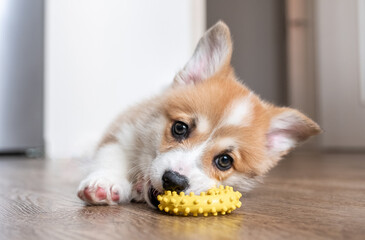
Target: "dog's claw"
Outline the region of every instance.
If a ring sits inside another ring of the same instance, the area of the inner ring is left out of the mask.
[[[120,201],[119,200],[119,192],[117,191],[112,191],[111,194],[111,199],[116,202]]]

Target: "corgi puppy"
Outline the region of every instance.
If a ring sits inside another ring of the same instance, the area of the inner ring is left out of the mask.
[[[122,113],[110,127],[101,141],[93,157],[90,174],[79,184],[78,197],[89,204],[103,204],[112,205],[132,201],[144,201],[154,208],[158,205],[157,195],[167,190],[199,193],[207,190],[215,185],[229,185],[242,192],[250,190],[257,180],[277,164],[280,159],[299,143],[320,132],[319,126],[297,110],[285,107],[277,107],[262,100],[238,80],[230,63],[232,54],[232,43],[229,28],[222,22],[218,22],[202,36],[193,55],[182,70],[175,77],[173,83],[158,96],[141,103]]]

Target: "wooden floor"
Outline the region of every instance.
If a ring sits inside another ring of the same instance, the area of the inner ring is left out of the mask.
[[[77,161],[67,162],[39,160],[0,158],[0,239],[119,239],[252,239],[365,239],[365,155],[357,154],[307,154],[295,154],[285,160],[267,176],[264,183],[248,194],[244,195],[242,207],[230,215],[213,217],[179,217],[169,216],[149,208],[144,204],[133,203],[121,206],[107,207],[87,207],[77,198],[75,192],[79,176]]]

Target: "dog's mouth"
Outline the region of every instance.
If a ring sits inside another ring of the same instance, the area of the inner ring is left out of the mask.
[[[151,203],[151,204],[157,208],[159,204],[159,200],[158,202],[157,197],[160,193],[161,194],[160,192],[151,186],[149,189],[148,196]]]

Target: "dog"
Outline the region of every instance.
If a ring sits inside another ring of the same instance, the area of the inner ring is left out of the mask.
[[[232,44],[230,30],[221,20],[208,30],[200,40],[191,58],[180,72],[175,77],[172,84],[159,95],[137,105],[122,113],[111,125],[99,144],[93,156],[90,174],[79,184],[78,197],[90,205],[113,205],[133,201],[144,201],[154,208],[158,205],[157,195],[167,190],[199,193],[217,185],[229,185],[241,192],[248,192],[261,177],[277,164],[279,160],[299,143],[321,132],[320,127],[313,121],[297,110],[285,107],[278,107],[262,100],[246,86],[239,82],[230,63],[232,54]]]

